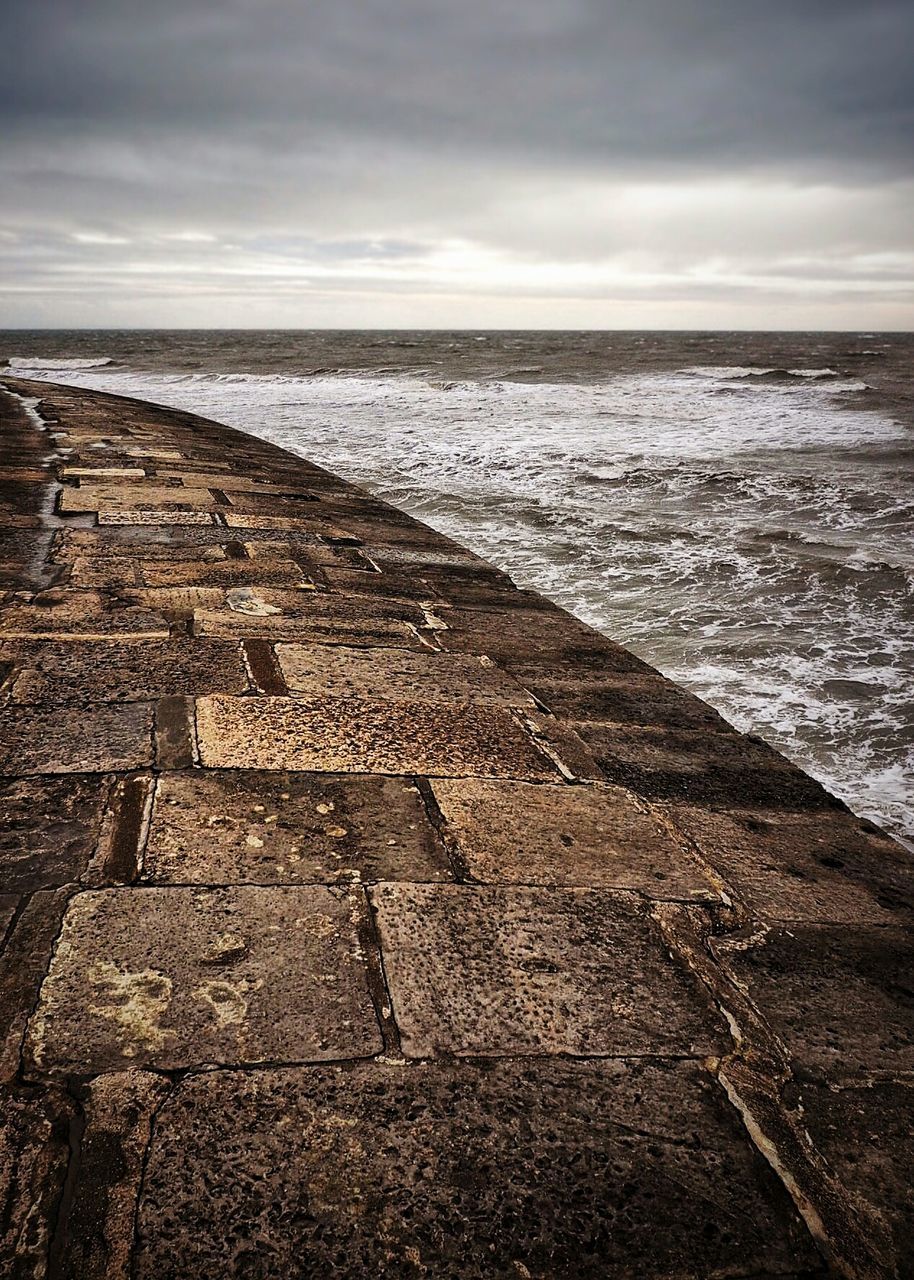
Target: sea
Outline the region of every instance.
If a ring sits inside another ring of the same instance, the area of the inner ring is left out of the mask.
[[[130,395],[209,416],[317,461],[441,530],[629,648],[720,710],[736,727],[760,734],[865,815],[914,848],[914,335],[893,333],[474,332],[324,331],[20,331],[0,333],[0,365],[22,376]]]

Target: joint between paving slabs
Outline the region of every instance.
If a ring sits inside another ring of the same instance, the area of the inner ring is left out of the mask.
[[[374,1007],[382,1039],[384,1057],[402,1059],[401,1035],[396,1019],[393,1001],[385,969],[380,931],[370,893],[363,887],[360,891],[362,905],[358,915],[357,932],[359,943],[365,955],[367,976],[370,996]]]
[[[141,872],[145,847],[150,829],[156,782],[153,774],[142,773],[117,777],[109,792],[103,815],[100,837],[86,873],[80,881],[89,888],[104,885],[127,885],[136,883]]]
[[[471,884],[479,883],[471,873],[469,865],[440,808],[429,780],[423,777],[415,777],[410,780],[419,793],[428,819],[443,847],[456,883]]]
[[[241,644],[243,659],[252,686],[263,695],[288,696],[289,690],[272,646],[269,641],[263,639],[247,638]]]
[[[881,1216],[846,1191],[784,1099],[785,1088],[794,1078],[787,1050],[745,992],[722,969],[708,947],[717,912],[699,907],[657,902],[650,911],[674,960],[696,975],[729,1026],[734,1048],[721,1059],[708,1059],[705,1064],[738,1115],[745,1132],[791,1198],[818,1249],[834,1273],[849,1280],[875,1280],[896,1274],[889,1235]]]

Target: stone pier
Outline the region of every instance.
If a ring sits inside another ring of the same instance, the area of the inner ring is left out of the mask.
[[[0,396],[0,811],[0,1275],[55,1280],[416,1279],[601,1280],[614,1277],[914,1277],[912,858],[758,738],[744,735],[633,655],[436,532],[315,465],[214,422],[122,398],[7,378]]]

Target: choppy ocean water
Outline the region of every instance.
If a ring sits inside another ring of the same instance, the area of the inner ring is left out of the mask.
[[[738,727],[758,732],[834,789],[858,811],[914,842],[914,338],[909,335],[840,334],[222,333],[6,333],[0,351],[18,374],[117,392],[195,411],[274,441],[354,480],[454,537],[629,647],[720,709]]]

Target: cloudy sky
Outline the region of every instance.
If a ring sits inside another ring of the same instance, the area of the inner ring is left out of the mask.
[[[320,326],[914,328],[914,7],[909,0],[287,0],[6,0],[0,55],[0,326]]]

